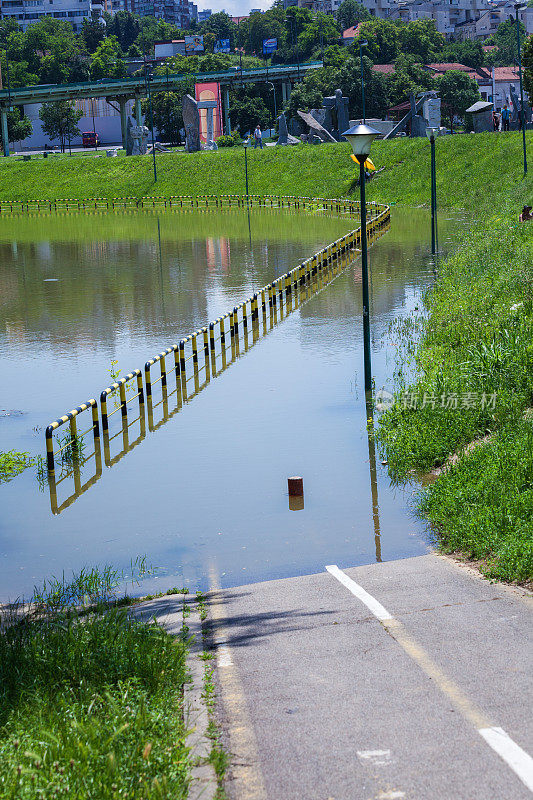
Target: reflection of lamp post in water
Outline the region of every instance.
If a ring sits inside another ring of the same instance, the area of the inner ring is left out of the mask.
[[[367,394],[366,403],[367,429],[370,476],[370,482],[375,543],[376,562],[382,562],[381,549],[381,539],[379,513],[379,506],[376,463],[376,453],[374,433],[373,412],[373,405],[371,396]]]
[[[432,248],[432,254],[435,255],[438,249],[437,213],[436,177],[435,142],[435,137],[439,129],[434,127],[427,127],[426,133],[431,145],[431,226]]]
[[[370,153],[371,145],[374,138],[380,133],[366,125],[357,125],[342,134],[350,143],[354,154],[359,164],[360,170],[359,182],[360,186],[360,216],[361,222],[360,235],[362,258],[362,283],[363,317],[364,366],[365,386],[365,393],[370,392],[372,387],[370,337],[369,300],[368,267],[366,224],[366,207],[365,184],[366,176],[365,163]]]

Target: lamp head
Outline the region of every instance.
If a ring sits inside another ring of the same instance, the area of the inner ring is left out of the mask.
[[[436,137],[439,133],[439,128],[435,127],[426,127],[426,135],[430,141]]]
[[[365,38],[365,40],[361,40],[359,41],[359,45],[360,47],[364,47],[368,46],[368,42]]]
[[[359,162],[362,156],[366,160],[370,152],[372,142],[376,136],[380,136],[380,132],[364,124],[359,124],[340,134],[350,142],[352,150]]]

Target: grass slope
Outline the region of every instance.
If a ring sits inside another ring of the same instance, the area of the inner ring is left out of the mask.
[[[215,152],[158,154],[158,181],[154,185],[151,159],[142,156],[111,158],[80,156],[57,156],[25,162],[15,157],[0,160],[0,199],[50,199],[63,198],[143,196],[153,195],[245,193],[243,148],[229,148]],[[496,199],[518,204],[525,195],[521,180],[521,138],[515,133],[444,136],[437,144],[437,173],[439,203],[450,208],[469,208],[473,213],[488,213]],[[355,194],[355,166],[349,155],[351,151],[347,143],[276,148],[248,152],[250,193],[335,197]],[[368,187],[369,200],[417,205],[429,202],[429,144],[427,140],[402,138],[387,142],[374,142],[372,156],[378,168],[385,168]],[[528,132],[528,146],[533,152],[533,132]]]

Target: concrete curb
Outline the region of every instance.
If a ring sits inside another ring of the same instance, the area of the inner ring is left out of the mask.
[[[216,795],[218,785],[217,778],[214,768],[207,760],[212,748],[212,743],[207,733],[209,721],[208,709],[202,696],[204,685],[205,664],[201,657],[203,652],[201,619],[197,607],[193,607],[189,616],[185,621],[189,628],[190,635],[194,637],[190,644],[190,652],[187,659],[187,664],[191,677],[191,683],[185,687],[184,702],[184,710],[186,727],[191,731],[188,741],[191,748],[191,754],[193,762],[192,773],[192,779],[189,789],[189,800],[213,800]]]

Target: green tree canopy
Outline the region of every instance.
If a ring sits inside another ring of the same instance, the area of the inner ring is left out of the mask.
[[[364,5],[356,0],[343,0],[339,7],[337,14],[337,19],[342,30],[358,25],[359,23],[370,19],[370,13]]]
[[[394,73],[386,76],[386,84],[390,106],[393,106],[406,101],[411,93],[417,94],[419,92],[435,88],[435,81],[431,73],[421,67],[414,56],[401,54],[396,60]]]
[[[100,43],[91,58],[90,65],[91,78],[94,80],[105,78],[119,78],[126,76],[126,66],[122,59],[122,55],[118,39],[114,36],[106,36]]]
[[[436,79],[435,84],[449,117],[450,123],[450,127],[453,131],[453,119],[455,115],[463,117],[467,108],[480,99],[479,87],[476,82],[466,74],[457,70],[450,70],[444,74],[441,78]]]
[[[153,122],[158,130],[163,141],[168,142],[172,145],[176,145],[181,141],[179,131],[183,128],[182,105],[182,95],[191,91],[193,86],[193,80],[188,84],[183,81],[183,85],[173,92],[158,92],[152,95],[152,102]],[[142,109],[146,119],[146,123],[151,129],[152,125],[148,99],[142,102]]]
[[[441,52],[436,56],[435,61],[445,63],[459,63],[477,69],[483,66],[486,60],[486,56],[483,50],[483,45],[481,41],[468,39],[464,41],[454,42],[447,43]]]
[[[213,34],[215,40],[226,39],[230,39],[230,47],[233,48],[236,44],[237,25],[233,22],[231,18],[227,13],[222,11],[211,15],[206,21],[200,24],[199,29],[201,34]]]
[[[22,113],[22,107],[15,107],[8,111],[7,117],[8,127],[8,134],[9,142],[21,141],[31,135],[33,128],[30,119]]]
[[[433,63],[445,44],[445,37],[437,30],[435,20],[426,18],[421,18],[402,25],[398,25],[399,42],[401,53],[408,54],[413,56],[423,63]]]
[[[487,61],[490,66],[507,66],[518,63],[516,21],[511,18],[499,25],[494,35],[487,40],[487,44],[494,44],[499,49],[488,54]],[[526,32],[523,23],[519,21],[520,39],[521,47],[523,47],[526,36]]]
[[[102,24],[98,19],[91,18],[91,19],[84,18],[82,21],[82,26],[80,35],[84,43],[88,53],[94,53],[100,43],[102,42],[106,35],[106,25]]]
[[[530,104],[533,104],[533,35],[526,40],[523,49],[522,57],[524,69],[524,86],[529,96]]]
[[[42,128],[44,133],[52,140],[59,139],[62,153],[65,149],[65,145],[68,140],[81,134],[77,124],[83,112],[75,109],[74,102],[65,100],[51,103],[44,103],[39,110],[39,116],[42,122]]]
[[[359,41],[365,41],[369,42],[365,49],[366,54],[374,64],[391,63],[395,61],[400,52],[400,36],[399,34],[400,26],[386,20],[380,19],[373,19],[370,21],[362,22],[360,26],[358,35],[349,49],[353,52],[358,52],[359,45]]]

